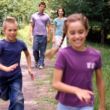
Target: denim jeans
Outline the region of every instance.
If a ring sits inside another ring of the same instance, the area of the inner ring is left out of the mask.
[[[94,110],[94,107],[92,106],[80,107],[73,107],[64,105],[60,103],[58,103],[58,107],[57,110]]]
[[[24,110],[24,99],[22,91],[21,92],[22,86],[22,74],[20,73],[17,74],[11,77],[0,76],[0,95],[1,93],[0,98],[4,100],[5,100],[5,101],[9,99],[10,101],[10,105],[8,110]]]
[[[33,53],[35,61],[38,62],[38,65],[43,66],[44,66],[44,61],[45,57],[44,54],[46,50],[47,42],[47,36],[45,35],[36,35],[34,36],[33,45]]]

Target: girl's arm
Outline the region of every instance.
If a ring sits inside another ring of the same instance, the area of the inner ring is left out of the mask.
[[[55,68],[54,72],[53,81],[53,86],[56,90],[68,93],[76,94],[77,96],[81,101],[82,103],[84,98],[86,102],[86,103],[90,103],[89,102],[91,98],[91,95],[93,95],[93,92],[86,90],[73,86],[68,85],[62,82],[63,71],[61,69]]]
[[[14,71],[14,70],[18,65],[18,63],[17,63],[15,64],[14,64],[8,67],[1,64],[0,65],[0,70],[7,72]]]
[[[105,110],[105,89],[104,82],[101,69],[97,69],[96,71],[95,69],[96,77],[96,84],[98,91],[100,99],[100,105],[99,110]]]
[[[53,24],[53,29],[52,34],[53,32],[52,37],[53,35],[52,40],[53,45],[55,42],[55,34],[56,26],[57,25]]]
[[[28,51],[24,51],[26,58],[28,66],[28,71],[31,76],[31,79],[34,80],[34,74],[31,69],[31,57]]]

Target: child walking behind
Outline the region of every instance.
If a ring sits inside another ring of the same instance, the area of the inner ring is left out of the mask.
[[[0,74],[0,98],[4,100],[5,101],[9,99],[10,101],[10,105],[8,110],[24,110],[24,99],[22,91],[22,75],[20,66],[20,62],[21,52],[24,51],[27,61],[28,67],[28,71],[31,76],[32,81],[34,79],[34,75],[31,69],[31,58],[26,45],[23,41],[16,38],[17,33],[17,29],[18,25],[15,19],[11,17],[8,18],[6,18],[6,19],[3,23],[3,31],[6,36],[6,39],[1,40],[0,43],[0,67],[1,65]]]
[[[85,45],[86,36],[87,36],[89,29],[88,19],[84,16],[81,14],[72,14],[64,21],[63,32],[63,39],[65,38],[65,34],[69,39],[69,43],[70,41],[71,45],[67,47],[62,49],[58,52],[57,57],[55,64],[55,67],[53,81],[53,87],[57,90],[58,90],[56,97],[56,98],[59,102],[58,106],[58,110],[93,110],[94,108],[94,96],[92,84],[92,78],[93,72],[95,69],[96,80],[96,84],[98,91],[100,99],[100,103],[99,110],[105,110],[105,90],[103,78],[101,68],[102,66],[101,55],[99,51],[94,49],[90,47]],[[59,48],[61,46],[60,44]]]

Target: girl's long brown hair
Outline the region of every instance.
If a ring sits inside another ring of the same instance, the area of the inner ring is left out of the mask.
[[[58,51],[62,44],[67,33],[68,27],[70,23],[77,21],[81,21],[81,22],[84,26],[87,31],[89,30],[89,25],[88,20],[84,15],[80,14],[76,14],[78,13],[74,14],[73,14],[68,17],[64,22],[63,27],[63,33],[62,40],[58,48],[53,49],[49,50],[45,53],[45,57],[50,58],[48,59],[52,59],[52,58]]]
[[[63,42],[65,37],[65,33],[63,33],[63,36],[61,37],[63,37],[61,42],[58,48],[51,49],[49,50],[45,53],[45,57],[50,58],[48,59],[52,59],[55,54],[57,53]]]

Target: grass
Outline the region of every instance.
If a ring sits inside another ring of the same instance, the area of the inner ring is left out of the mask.
[[[35,99],[34,104],[40,104],[41,106],[42,107],[38,109],[41,110],[56,110],[58,102],[59,101],[55,100],[55,96],[57,91],[52,87],[52,83],[53,75],[54,68],[52,67],[49,69],[48,69],[45,75],[46,75],[44,78],[40,79],[36,79],[36,82],[34,84],[39,90],[39,94],[37,95],[36,93],[36,101]]]

